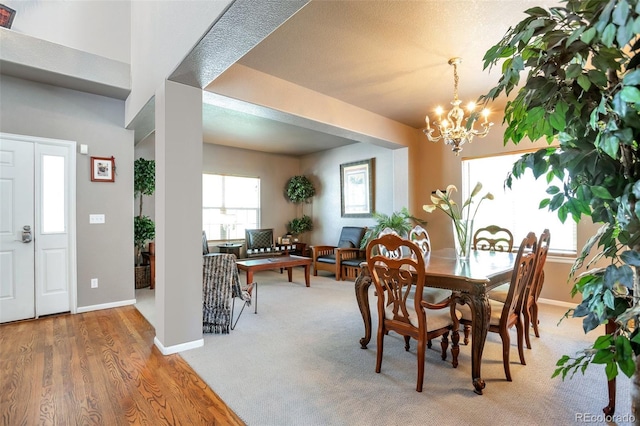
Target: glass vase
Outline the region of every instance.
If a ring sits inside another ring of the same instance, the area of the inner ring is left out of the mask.
[[[454,220],[452,222],[456,256],[460,260],[468,260],[470,255],[473,235],[473,220]]]

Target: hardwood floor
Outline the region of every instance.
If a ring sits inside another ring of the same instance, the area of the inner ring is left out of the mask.
[[[73,315],[68,314],[31,321],[26,321],[0,325],[0,425],[32,425],[36,424],[69,425],[127,425],[131,424],[166,425],[245,425],[242,421],[191,368],[178,354],[164,357],[153,344],[154,329],[134,306],[129,306]]]

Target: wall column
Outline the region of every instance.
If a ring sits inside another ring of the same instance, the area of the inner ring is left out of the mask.
[[[202,261],[201,244],[202,222],[202,90],[166,80],[156,92],[155,120],[156,126],[156,185],[155,200],[156,222],[156,280],[155,299],[156,303],[155,324],[156,333],[155,344],[165,355],[189,349],[203,345],[202,330]]]

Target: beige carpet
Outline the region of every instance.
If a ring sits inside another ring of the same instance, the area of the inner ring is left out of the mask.
[[[394,333],[386,337],[381,374],[375,374],[376,343],[374,338],[366,350],[360,349],[359,340],[363,335],[363,325],[355,299],[353,281],[337,282],[331,277],[312,277],[312,287],[305,288],[301,271],[294,271],[294,283],[286,283],[286,274],[268,271],[255,275],[259,285],[258,314],[245,310],[235,330],[228,335],[205,335],[205,347],[180,353],[184,358],[241,418],[251,425],[423,425],[427,424],[524,425],[563,425],[584,423],[605,424],[601,410],[607,403],[606,378],[602,366],[591,366],[584,376],[579,373],[571,380],[550,379],[557,359],[587,346],[594,337],[585,337],[579,320],[566,320],[557,327],[557,321],[567,309],[546,305],[542,307],[541,338],[532,337],[533,349],[525,352],[527,366],[519,365],[514,330],[511,355],[512,383],[504,379],[499,335],[490,332],[485,347],[482,371],[487,386],[482,397],[473,392],[470,371],[470,347],[461,346],[460,365],[456,370],[440,359],[437,342],[427,353],[424,389],[422,393],[415,392],[416,368],[415,341],[410,352],[404,352],[404,340]],[[629,380],[623,376],[618,379],[617,424],[630,424]]]

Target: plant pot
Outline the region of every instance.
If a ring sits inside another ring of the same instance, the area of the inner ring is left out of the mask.
[[[148,264],[144,266],[135,266],[135,288],[137,289],[142,288],[149,287],[151,283],[151,268]]]

